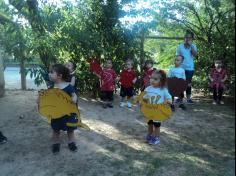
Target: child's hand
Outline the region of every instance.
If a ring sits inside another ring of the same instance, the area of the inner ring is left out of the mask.
[[[145,103],[149,103],[149,99],[143,98],[143,100]]]
[[[120,78],[120,76],[116,76],[118,77],[114,80],[117,82],[119,82]]]
[[[76,104],[78,99],[76,94],[74,93],[73,92],[71,99],[72,97],[72,101]]]
[[[133,81],[132,80],[133,84],[135,84],[137,80],[137,78],[136,77]]]
[[[167,104],[172,105],[173,101],[172,103],[172,100],[167,100]]]
[[[39,96],[36,101],[37,105],[39,105]]]

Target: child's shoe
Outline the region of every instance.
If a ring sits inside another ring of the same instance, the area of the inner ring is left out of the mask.
[[[149,142],[152,138],[152,136],[148,134],[148,135],[145,136],[145,140],[148,144]]]
[[[70,151],[75,152],[79,149],[77,147],[75,143],[76,142],[72,142],[68,144],[68,149],[69,147]]]
[[[127,102],[127,106],[128,108],[132,108],[132,103],[131,102]]]
[[[112,103],[108,103],[107,106],[107,107],[112,108],[113,108],[113,104]]]
[[[52,145],[52,150],[53,154],[55,154],[59,153],[60,149],[60,144],[58,143]]]
[[[184,104],[180,104],[179,107],[180,108],[183,110],[186,110],[186,106]]]
[[[0,144],[6,143],[7,142],[7,138],[0,132]]]
[[[104,104],[101,106],[105,109],[108,107],[107,104]]]
[[[222,105],[224,105],[224,102],[222,101],[218,102]]]
[[[175,103],[178,104],[182,101],[179,97],[178,99],[176,99]]]
[[[175,105],[173,104],[170,105],[172,112],[176,111],[175,110]]]
[[[120,107],[123,107],[127,104],[125,102],[121,102],[120,105]]]
[[[188,99],[187,102],[189,104],[194,104],[194,101],[192,99]]]
[[[152,138],[149,142],[150,145],[156,145],[160,144],[160,139],[157,137],[152,137]]]
[[[215,105],[218,103],[215,101],[213,101],[212,104]]]

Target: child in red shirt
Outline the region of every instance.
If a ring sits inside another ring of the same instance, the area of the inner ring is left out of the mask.
[[[103,108],[107,108],[108,107],[113,108],[113,103],[112,105],[113,97],[113,93],[115,88],[115,84],[116,74],[114,70],[112,68],[112,60],[108,59],[105,64],[105,65],[100,74],[96,74],[101,80],[100,84],[101,90],[101,98],[104,103],[103,106]]]
[[[152,60],[147,60],[145,63],[143,70],[143,85],[141,91],[145,91],[143,90],[148,87],[149,85],[150,87],[150,79],[152,74],[154,70],[153,68],[153,64],[154,64]]]
[[[126,96],[127,98],[127,105],[130,109],[132,106],[132,105],[131,101],[130,101],[134,94],[134,85],[137,80],[136,75],[133,69],[133,61],[127,59],[125,69],[121,72],[120,76],[120,80],[119,80],[121,85],[120,94],[121,98],[122,97],[120,106],[123,107],[126,105],[125,100]]]
[[[224,83],[227,78],[226,71],[221,67],[223,66],[222,61],[218,59],[219,60],[215,60],[215,68],[212,68],[209,74],[209,77],[211,82],[210,86],[213,90],[213,100],[214,98],[213,104],[218,104],[216,103],[223,104],[225,103],[222,100],[223,92],[225,88],[225,87]]]

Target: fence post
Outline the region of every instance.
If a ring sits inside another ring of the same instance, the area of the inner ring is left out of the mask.
[[[0,97],[3,97],[5,92],[5,86],[4,71],[3,59],[3,55],[0,49]]]

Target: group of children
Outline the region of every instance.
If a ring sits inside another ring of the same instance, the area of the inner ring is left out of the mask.
[[[101,98],[103,101],[103,108],[113,108],[113,96],[116,82],[119,82],[121,86],[120,91],[121,100],[120,103],[120,107],[125,107],[132,108],[132,98],[134,95],[134,85],[138,79],[133,68],[133,61],[128,59],[125,63],[125,67],[121,72],[119,76],[117,76],[112,64],[112,60],[108,59],[104,65],[101,74],[97,75],[101,81]],[[162,70],[153,69],[153,61],[149,60],[145,62],[142,79],[143,83],[141,90],[145,92],[145,96],[142,98],[147,100],[152,98],[149,102],[157,104],[161,104],[167,102],[172,108],[174,111],[174,97],[170,95],[169,91],[168,91],[166,82],[168,77],[175,77],[186,80],[185,71],[181,66],[185,57],[178,55],[175,58],[174,67],[170,69],[167,74]],[[69,95],[70,95],[74,103],[77,103],[76,86],[76,81],[75,76],[76,64],[72,61],[70,61],[64,65],[60,64],[54,64],[50,69],[49,78],[53,83],[53,88],[58,88],[64,91]],[[60,138],[59,140],[60,130],[67,131],[68,137],[68,148],[73,152],[77,151],[77,147],[75,141],[74,131],[77,127],[68,127],[65,123],[78,121],[76,115],[71,114],[70,116],[66,115],[58,119],[51,120],[51,126],[53,130],[53,137],[52,152],[55,154],[60,151]],[[227,78],[226,72],[222,67],[222,60],[215,60],[215,67],[210,72],[209,77],[211,81],[211,87],[213,90],[214,104],[218,103],[223,104],[222,97],[225,86],[224,83]],[[150,144],[156,145],[160,143],[160,130],[161,122],[150,120],[148,122],[148,131],[145,139]],[[186,109],[183,103],[183,96],[179,95],[178,99],[180,103],[179,108]],[[6,142],[7,138],[0,133],[0,143]],[[153,101],[153,97],[156,99]]]
[[[137,77],[133,68],[133,61],[128,59],[125,63],[125,66],[118,77],[113,67],[112,59],[107,59],[100,74],[96,74],[100,78],[101,98],[103,102],[103,108],[113,108],[114,91],[116,83],[120,82],[120,97],[121,95],[120,107],[125,107],[132,108],[132,99],[134,95],[134,86],[138,78]],[[161,104],[165,102],[168,102],[174,112],[175,109],[174,104],[174,97],[171,96],[167,88],[167,78],[176,77],[180,79],[186,80],[185,71],[181,66],[184,60],[183,55],[177,55],[175,58],[174,67],[170,69],[167,74],[162,70],[153,69],[153,61],[149,60],[145,62],[142,79],[143,83],[141,90],[145,92],[145,96],[143,98],[149,99],[151,96],[159,99],[156,101],[149,101],[157,104]],[[71,60],[65,66],[58,64],[52,66],[49,76],[54,83],[54,87],[58,87],[68,93],[76,104],[77,98],[75,91],[75,84],[76,80],[74,74],[76,66]],[[66,125],[66,120],[76,120],[76,116],[72,117],[64,117],[56,121],[52,120],[51,125],[53,129],[53,135],[54,143],[52,148],[54,153],[58,153],[60,148],[59,135],[60,130],[66,130],[68,133],[69,142],[68,146],[71,151],[76,151],[77,149],[74,138],[74,129],[69,129]],[[209,75],[212,82],[212,87],[214,90],[214,102],[218,102],[222,104],[223,82],[225,81],[226,77],[225,72],[217,60],[216,65]],[[148,133],[146,136],[146,141],[150,144],[156,145],[160,143],[160,137],[159,139],[161,122],[150,120],[148,122]],[[179,107],[185,110],[186,108],[183,102],[183,92],[178,98]],[[215,84],[217,79],[221,79],[220,83]]]

